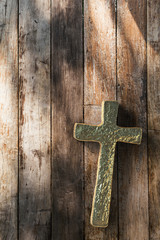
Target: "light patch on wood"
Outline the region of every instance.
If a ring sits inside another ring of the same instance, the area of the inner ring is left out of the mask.
[[[49,239],[51,232],[51,176],[50,153],[50,29],[49,18],[44,16],[50,16],[50,0],[44,0],[30,1],[20,0],[19,8],[20,12],[19,23],[19,30],[20,34],[19,41],[19,52],[20,90],[19,94],[20,104],[19,119],[20,117],[19,144],[20,150],[19,163],[19,170],[20,174],[19,179],[19,235],[20,239],[24,239],[28,240],[33,239]]]
[[[84,13],[85,41],[85,68],[84,91],[84,104],[101,104],[102,100],[111,100],[115,99],[116,93],[115,89],[116,73],[116,56],[115,58],[116,50],[115,25],[115,7],[113,1],[107,1],[103,0],[99,1],[86,0],[84,5],[85,15]]]
[[[18,60],[18,46],[17,23],[17,11],[18,7],[16,1],[1,1],[0,4],[0,239],[17,239],[17,190],[18,158]]]

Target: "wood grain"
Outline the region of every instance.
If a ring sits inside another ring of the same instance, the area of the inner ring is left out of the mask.
[[[131,1],[119,0],[117,7],[117,66],[118,100],[121,105],[119,113],[119,126],[138,126],[143,128],[143,140],[141,145],[139,146],[128,144],[119,144],[118,151],[118,167],[119,201],[119,240],[130,239],[145,240],[149,239],[148,234],[148,188],[147,153],[147,148],[146,109],[146,32],[146,3],[143,1],[139,1],[135,0]]]
[[[147,56],[148,62],[147,60],[148,80],[148,127],[149,129],[160,130],[160,123],[159,119],[160,115],[160,95],[159,97],[160,89],[160,26],[159,28],[160,22],[160,1],[156,1],[150,0],[152,1],[148,1],[147,16],[148,21],[147,22],[147,30],[148,28],[147,35]]]
[[[58,240],[64,240],[73,239],[80,240],[83,236],[83,206],[82,191],[83,169],[83,144],[76,141],[73,137],[73,128],[75,122],[83,122],[83,78],[82,35],[82,3],[78,0],[69,0],[65,1],[61,0],[53,0],[52,3],[52,82],[52,143],[53,154],[52,161],[52,183],[53,221],[52,230],[53,234],[52,238]]]
[[[18,180],[17,176],[18,172],[18,43],[17,20],[17,9],[18,11],[17,1],[6,1],[2,0],[0,3],[0,239],[17,239],[17,186]]]
[[[149,231],[150,229],[150,235],[149,239],[152,240],[156,240],[160,239],[160,227],[159,229],[160,223],[160,210],[159,206],[160,200],[160,186],[159,188],[160,182],[160,173],[159,175],[160,169],[160,163],[159,159],[160,151],[159,144],[160,146],[160,133],[159,131],[149,130],[148,135],[148,140],[149,148],[148,146],[149,168],[149,206],[150,222],[150,226]]]
[[[159,208],[160,198],[160,190],[159,192],[160,179],[159,175],[160,169],[160,165],[159,156],[160,152],[159,148],[160,138],[160,104],[159,98],[160,88],[160,31],[159,27],[160,21],[160,1],[148,1],[147,10],[147,30],[148,28],[147,35],[147,55],[148,85],[147,83],[148,89],[148,130],[149,128],[148,135],[148,147],[149,169],[149,220],[150,218],[149,225],[149,231],[150,235],[149,240],[156,240],[160,239],[160,212]]]
[[[51,239],[51,191],[50,187],[51,183],[50,147],[50,23],[50,0],[40,0],[33,1],[20,0],[19,5],[19,34],[19,66],[20,88],[19,99],[20,97],[20,107],[19,116],[20,120],[19,137],[19,150],[20,154],[19,159],[20,163],[19,168],[19,239]]]
[[[33,239],[80,240],[160,240],[160,213],[159,209],[160,197],[159,185],[160,181],[159,145],[160,139],[160,105],[159,101],[160,83],[159,79],[160,67],[160,2],[156,0],[121,0],[117,1],[111,0],[65,0],[0,0],[0,181],[0,239],[19,239],[29,240]],[[117,100],[120,104],[118,126],[132,126],[143,127],[143,140],[140,146],[118,143],[118,164],[115,160],[109,226],[105,229],[95,228],[90,225],[90,217],[97,167],[99,148],[98,143],[84,143],[76,141],[73,137],[73,126],[75,122],[84,122],[90,124],[99,124],[101,120],[101,104],[103,100]],[[84,7],[84,40],[83,36],[82,7]],[[18,164],[18,139],[19,141],[19,167]],[[19,57],[18,54],[18,31],[19,33]],[[147,133],[148,135],[148,157],[147,154]],[[147,167],[147,157],[149,161]]]
[[[116,33],[115,8],[114,1],[106,0],[95,1],[89,0],[84,0],[84,57],[84,65],[85,69],[84,78],[84,119],[86,124],[96,124],[101,122],[101,104],[103,100],[116,100]],[[111,211],[109,225],[106,229],[100,228],[95,228],[90,225],[90,216],[97,169],[97,164],[99,149],[99,145],[95,143],[85,143],[85,184],[85,238],[88,240],[117,239],[118,230],[117,213],[117,177],[116,164],[115,164],[112,196],[111,205]]]
[[[90,0],[84,0],[84,43],[85,51],[84,53],[85,57],[84,61],[85,67],[84,90],[84,104],[97,104],[101,105],[102,100],[114,100],[116,97],[116,37],[115,14],[115,8],[114,1],[110,0],[105,1],[105,0],[96,1]]]

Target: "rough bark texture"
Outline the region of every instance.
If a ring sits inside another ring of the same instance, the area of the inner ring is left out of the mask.
[[[50,26],[49,22],[50,18],[50,2],[45,0],[38,0],[34,1],[30,0],[20,0],[19,11],[20,16],[19,21],[19,76],[20,80],[19,93],[20,104],[19,117],[20,120],[19,125],[19,238],[28,240],[35,239],[50,239],[51,229],[51,191],[50,187],[51,183],[50,146]]]

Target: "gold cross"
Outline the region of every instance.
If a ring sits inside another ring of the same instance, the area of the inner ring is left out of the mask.
[[[106,101],[102,103],[102,123],[96,126],[94,125],[88,125],[80,123],[76,123],[74,127],[74,138],[80,141],[91,141],[100,143],[100,152],[98,162],[97,175],[92,206],[91,218],[90,221],[93,226],[98,227],[106,227],[108,226],[111,196],[112,181],[114,161],[116,142],[122,142],[136,144],[140,144],[142,136],[142,128],[128,128],[120,127],[116,125],[118,110],[118,102],[114,101]]]

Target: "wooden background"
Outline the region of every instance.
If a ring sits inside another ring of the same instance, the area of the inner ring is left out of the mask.
[[[0,0],[0,7],[0,240],[45,240],[49,239],[62,240],[160,240],[160,140],[160,0],[91,0],[20,0]],[[119,126],[139,126],[143,128],[143,140],[141,146],[134,146],[130,144],[118,144],[114,170],[112,199],[109,225],[107,229],[93,228],[89,223],[99,148],[97,143],[81,143],[72,138],[74,122],[100,123],[102,100],[116,100],[120,103],[118,122]]]

